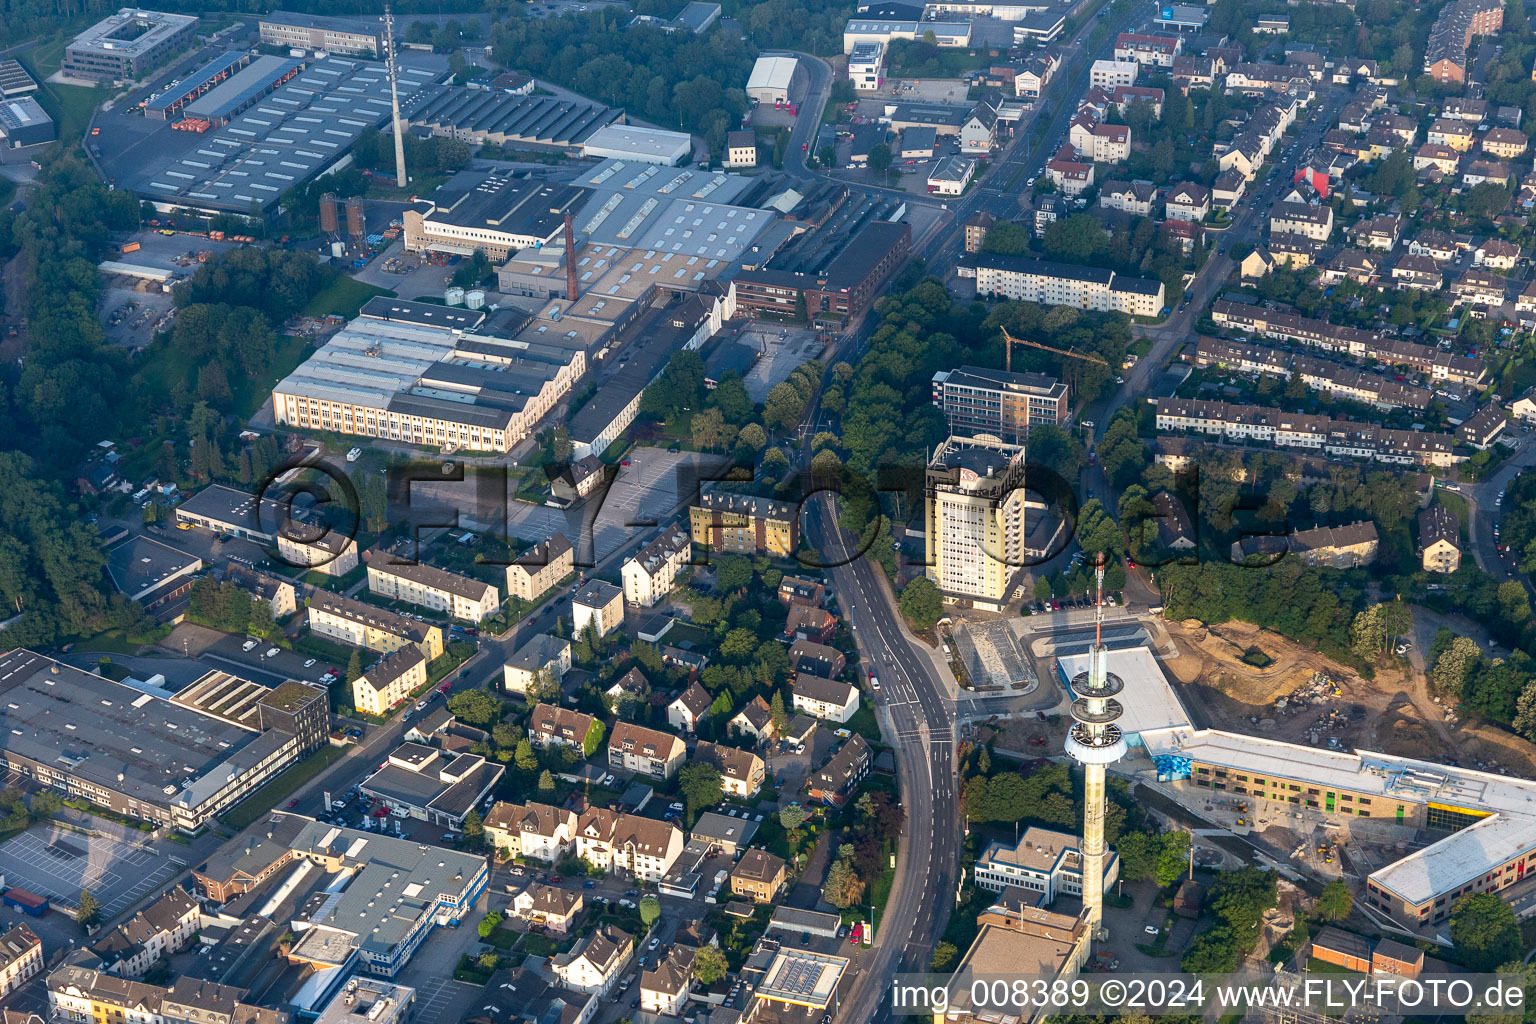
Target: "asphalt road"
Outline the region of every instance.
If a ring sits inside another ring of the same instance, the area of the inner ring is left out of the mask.
[[[932,948],[946,922],[953,895],[961,844],[958,795],[955,782],[953,713],[946,688],[927,656],[915,648],[896,611],[894,598],[879,567],[867,558],[851,556],[848,543],[826,501],[818,501],[810,507],[806,525],[814,544],[826,561],[843,562],[829,573],[863,658],[863,668],[876,674],[881,690],[866,692],[889,727],[887,738],[894,742],[905,828],[899,847],[895,881],[882,918],[875,921],[876,943],[842,1006],[839,1017],[850,1022],[881,1021],[888,1013],[887,980],[896,971],[927,970]]]

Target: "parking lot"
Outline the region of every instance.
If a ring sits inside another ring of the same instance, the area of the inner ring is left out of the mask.
[[[670,452],[655,447],[634,448],[627,465],[621,465],[612,485],[569,511],[520,501],[508,501],[506,534],[528,542],[541,542],[557,531],[565,535],[577,548],[578,561],[600,561],[638,533],[669,523],[673,510],[693,494],[717,458],[690,452]],[[459,506],[454,497],[472,484],[416,484],[413,493],[414,507]],[[469,516],[461,511],[462,525],[488,529],[492,523],[472,523]]]
[[[72,907],[77,904],[82,890],[89,890],[101,904],[103,919],[108,919],[171,879],[181,868],[146,845],[121,841],[106,835],[86,835],[49,824],[39,824],[0,845],[0,870],[7,883],[48,897],[53,902]]]
[[[98,310],[109,343],[131,349],[143,348],[149,344],[157,330],[168,330],[173,322],[173,298],[168,292],[141,290],[135,287],[131,279],[115,276],[103,291]]]
[[[743,381],[750,397],[756,402],[763,402],[773,386],[787,379],[794,370],[809,360],[821,358],[828,346],[827,336],[812,328],[803,327],[753,324],[742,329],[736,341],[763,355],[755,360],[744,376]]]

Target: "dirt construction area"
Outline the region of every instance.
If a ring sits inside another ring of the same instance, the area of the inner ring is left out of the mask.
[[[1495,727],[1460,720],[1429,694],[1423,676],[1401,658],[1391,667],[1377,669],[1374,679],[1366,679],[1351,669],[1260,627],[1234,622],[1209,627],[1195,620],[1164,623],[1180,654],[1162,663],[1171,680],[1179,686],[1185,707],[1202,720],[1196,724],[1333,749],[1366,749],[1489,770],[1506,769],[1524,775],[1536,774],[1536,762],[1531,745]]]

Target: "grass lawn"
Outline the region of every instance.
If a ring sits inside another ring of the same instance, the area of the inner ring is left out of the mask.
[[[78,641],[79,650],[83,653],[95,653],[135,655],[143,644],[130,642],[120,630],[110,630]]]
[[[305,316],[317,317],[334,314],[349,319],[354,318],[362,306],[368,299],[377,295],[394,296],[394,292],[376,287],[343,275],[330,286],[315,296],[302,311]]]
[[[345,669],[352,654],[355,649],[329,640],[309,632],[304,632],[292,641],[292,649],[297,653],[301,653],[329,663],[338,668]]]
[[[872,744],[878,745],[883,742],[880,733],[872,705],[865,699],[867,695],[861,693],[859,707],[852,717],[845,723],[845,727],[861,735]]]
[[[244,828],[258,820],[297,789],[314,778],[323,770],[344,756],[347,748],[332,746],[328,744],[303,761],[286,770],[221,817],[223,823],[235,828]]]

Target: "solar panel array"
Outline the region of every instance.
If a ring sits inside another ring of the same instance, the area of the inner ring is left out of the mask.
[[[13,59],[0,60],[0,95],[9,96],[34,91],[38,88],[37,83],[19,62]]]
[[[387,122],[390,112],[389,82],[383,64],[336,57],[319,60],[226,125],[200,138],[195,148],[148,171],[137,190],[151,199],[246,212],[254,201],[267,208],[289,189],[303,184],[342,157],[363,132],[377,128]],[[435,73],[423,69],[401,68],[399,86],[402,99],[431,84]]]

